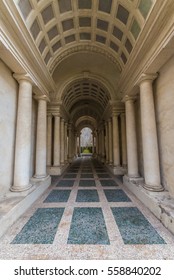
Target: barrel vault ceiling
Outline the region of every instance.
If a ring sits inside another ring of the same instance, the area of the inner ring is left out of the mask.
[[[139,37],[152,10],[156,0],[13,0],[18,14],[26,28],[31,39],[50,76],[54,82],[56,91],[50,92],[50,97],[51,101],[61,100],[67,112],[75,123],[82,118],[82,122],[85,126],[84,116],[86,116],[86,123],[93,125],[103,119],[103,113],[111,102],[109,101],[119,100],[117,89],[120,75],[122,74],[137,43]]]

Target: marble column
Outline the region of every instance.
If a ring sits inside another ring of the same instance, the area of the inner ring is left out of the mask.
[[[46,144],[47,124],[47,119],[46,115],[47,109],[47,96],[38,98],[38,108],[37,127],[36,146],[36,168],[34,178],[38,179],[42,179],[46,177],[47,177],[46,168]]]
[[[122,152],[122,165],[123,167],[127,167],[127,155],[126,140],[126,128],[125,117],[125,113],[121,113],[120,118],[121,116],[121,138],[122,144],[121,142],[122,146],[121,144]]]
[[[10,190],[15,192],[19,192],[27,190],[31,187],[30,178],[30,169],[31,147],[31,137],[32,115],[32,82],[30,78],[26,75],[22,75],[14,74],[14,78],[18,81],[19,85],[18,106],[17,118],[16,137],[15,149],[14,170],[14,180],[13,185]]]
[[[109,146],[108,141],[109,143],[108,138],[108,125],[106,121],[105,123],[105,132],[106,130],[105,142],[106,156],[106,164],[110,163],[109,162],[109,151],[108,144]]]
[[[81,133],[79,133],[79,156],[81,156]]]
[[[93,157],[95,153],[94,146],[94,132],[92,132],[92,151]]]
[[[138,160],[137,147],[136,128],[134,106],[134,100],[136,100],[132,97],[127,96],[125,97],[126,115],[126,129],[127,143],[127,147],[128,167],[128,176],[131,177],[135,178],[139,177],[138,168]]]
[[[61,146],[60,144],[61,148],[60,153],[60,161],[61,165],[64,165],[65,155],[65,140],[64,131],[65,133],[64,124],[65,122],[63,118],[61,119],[60,132]]]
[[[71,162],[72,160],[72,149],[71,144],[72,146],[72,140],[71,127],[71,123],[69,123],[68,126],[68,161]]]
[[[65,128],[64,134],[65,138],[64,143],[65,141],[65,156],[64,154],[65,158],[65,163],[69,162],[68,161],[67,156],[68,151],[67,153],[67,146],[68,148],[67,141],[67,124],[65,121],[64,130]]]
[[[154,75],[142,75],[139,85],[140,85],[140,97],[141,115],[142,137],[143,151],[144,171],[145,183],[144,187],[149,190],[158,192],[159,191],[163,191],[164,188],[162,187],[160,179],[159,153],[158,150],[157,132],[155,114],[152,81],[158,76]]]
[[[119,114],[115,112],[113,112],[112,121],[113,125],[112,129],[113,127],[113,163],[114,167],[116,167],[120,166],[120,153],[119,136],[119,131],[118,120]]]
[[[47,166],[51,166],[52,164],[52,114],[48,114],[47,117]]]
[[[54,150],[53,163],[54,167],[59,167],[60,165],[60,115],[58,114],[54,114]]]
[[[109,142],[108,140],[109,144],[109,165],[112,165],[113,161],[113,155],[112,151],[113,153],[112,140],[113,142],[112,135],[112,126],[111,117],[108,121],[108,130],[109,134],[108,132],[109,136]]]
[[[101,136],[102,145],[101,143],[102,149],[102,162],[104,162],[105,156],[105,147],[104,134],[104,127],[102,127]]]

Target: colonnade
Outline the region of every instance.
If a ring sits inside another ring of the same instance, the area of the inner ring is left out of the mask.
[[[135,179],[140,178],[138,163],[138,158],[136,128],[135,111],[134,105],[135,97],[126,95],[124,99],[125,105],[125,112],[119,112],[113,105],[112,112],[112,116],[100,124],[96,131],[93,131],[93,150],[99,160],[118,170],[127,167],[127,177]],[[39,180],[44,180],[47,176],[47,170],[46,166],[61,169],[72,161],[77,152],[80,153],[80,135],[75,130],[72,123],[67,121],[64,117],[61,116],[58,109],[57,112],[47,113],[47,96],[40,96],[37,99],[38,105],[36,144],[35,174],[32,179]],[[32,117],[32,82],[29,76],[25,75],[13,75],[19,84],[19,92],[17,117],[15,150],[14,169],[14,180],[10,191],[25,191],[31,187],[30,169],[31,147]],[[144,172],[144,187],[149,190],[154,191],[163,191],[160,180],[160,171],[157,134],[152,82],[156,77],[156,75],[142,75],[139,80],[140,96],[141,118],[142,144],[143,150]],[[96,145],[94,150],[94,141]]]
[[[50,111],[47,115],[47,166],[49,169],[49,173],[52,174],[57,174],[61,173],[61,171],[68,163],[72,162],[72,161],[75,156],[77,151],[76,152],[77,147],[76,146],[77,136],[74,129],[73,124],[67,121],[63,118],[59,112],[57,113],[52,112],[51,114]]]
[[[19,85],[18,104],[17,116],[16,131],[15,151],[14,164],[14,175],[13,184],[10,190],[15,192],[19,192],[28,190],[32,185],[32,181],[30,177],[31,144],[32,122],[32,99],[33,85],[32,81],[28,75],[14,74],[14,78],[18,81]],[[36,134],[36,148],[35,169],[34,180],[43,180],[47,178],[46,165],[46,123],[47,101],[47,96],[39,96],[38,100],[37,133]]]
[[[105,163],[113,168],[118,169],[120,174],[121,174],[125,173],[127,165],[127,159],[126,138],[126,134],[125,113],[123,112],[118,112],[113,106],[112,111],[112,117],[109,118],[102,123],[101,124],[97,130],[95,134],[96,138],[96,151],[97,157],[101,162]]]

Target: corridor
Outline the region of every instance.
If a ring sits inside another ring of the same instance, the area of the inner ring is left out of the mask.
[[[137,199],[134,195],[130,193],[122,183],[122,176],[114,176],[100,163],[96,160],[88,156],[84,156],[74,161],[66,171],[60,176],[52,176],[52,184],[47,190],[32,206],[8,231],[0,241],[1,250],[0,253],[0,259],[105,259],[174,259],[174,237]]]

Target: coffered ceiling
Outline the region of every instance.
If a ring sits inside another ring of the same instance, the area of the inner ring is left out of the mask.
[[[75,52],[79,49],[85,48],[90,50],[92,46],[95,51],[107,56],[110,60],[118,64],[119,70],[123,70],[136,43],[138,37],[143,28],[149,13],[152,8],[155,1],[153,0],[67,0],[15,0],[16,5],[42,57],[50,72],[52,73],[61,59],[66,55],[68,50],[71,52]]]

